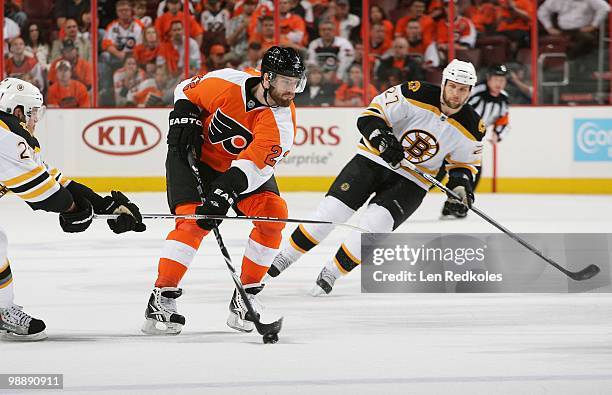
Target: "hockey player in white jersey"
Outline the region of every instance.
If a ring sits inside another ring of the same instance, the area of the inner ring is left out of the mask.
[[[416,211],[430,187],[429,183],[401,163],[405,158],[424,172],[435,175],[445,159],[450,177],[447,186],[461,197],[461,201],[449,198],[449,203],[458,210],[466,210],[474,199],[472,186],[482,153],[482,140],[485,128],[480,116],[466,103],[477,78],[473,64],[454,59],[443,71],[442,87],[419,81],[410,81],[390,88],[376,97],[357,120],[357,126],[363,137],[360,142],[358,153],[342,170],[311,218],[341,223],[346,222],[363,205],[368,204],[359,221],[359,227],[374,233],[392,232]],[[300,224],[293,232],[288,243],[276,256],[268,272],[268,278],[277,276],[323,240],[333,229],[332,225]],[[320,272],[313,290],[315,296],[330,293],[336,280],[361,264],[360,233],[352,232]]]
[[[0,197],[10,191],[24,200],[32,209],[59,213],[59,224],[65,232],[83,232],[91,224],[94,214],[120,214],[116,220],[108,220],[109,227],[116,233],[122,233],[130,230],[140,232],[146,230],[137,206],[119,191],[112,191],[110,196],[103,197],[98,195],[86,186],[68,179],[58,170],[49,166],[44,162],[40,152],[40,146],[34,135],[34,130],[43,109],[43,98],[38,88],[27,82],[14,78],[6,78],[0,84]],[[8,241],[6,234],[0,227],[0,339],[32,341],[46,339],[44,322],[25,313],[22,308],[14,303],[13,279],[7,253]]]
[[[494,143],[499,143],[504,137],[509,129],[509,99],[505,89],[507,82],[508,71],[506,66],[502,64],[490,66],[486,74],[486,81],[476,85],[472,91],[468,102],[481,117],[487,130],[486,136]],[[456,211],[447,201],[442,208],[442,218],[446,219],[463,218],[467,217],[467,212],[463,210]],[[446,176],[446,168],[442,166],[436,178],[441,181]],[[480,165],[475,178],[474,187],[474,191],[477,187],[480,179],[481,171]]]

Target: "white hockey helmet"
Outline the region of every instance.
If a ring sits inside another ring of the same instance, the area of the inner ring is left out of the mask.
[[[477,78],[476,71],[472,63],[463,61],[457,59],[453,59],[444,69],[442,75],[442,85],[443,90],[448,80],[458,83],[468,85],[472,87],[476,84]]]
[[[6,78],[0,82],[0,111],[13,114],[16,107],[23,106],[23,111],[26,118],[26,123],[28,123],[30,118],[36,110],[37,113],[43,106],[43,97],[39,89],[31,83],[15,78]]]

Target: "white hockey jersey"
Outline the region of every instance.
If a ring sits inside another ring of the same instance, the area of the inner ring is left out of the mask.
[[[5,186],[11,191],[30,204],[40,202],[48,198],[60,189],[60,185],[67,186],[71,181],[64,177],[60,171],[47,165],[42,158],[38,141],[25,129],[25,125],[19,122],[15,117],[0,111],[0,184]]]
[[[447,171],[457,168],[465,168],[475,175],[481,162],[483,147],[482,141],[485,131],[485,124],[471,106],[467,104],[457,113],[449,117],[440,111],[440,87],[421,81],[410,81],[390,88],[374,98],[360,117],[377,117],[393,130],[394,134],[404,147],[407,159],[424,172],[435,176],[445,160]],[[406,167],[393,168],[379,156],[379,152],[363,138],[359,145],[358,153],[375,162],[413,181],[426,190],[431,184]]]

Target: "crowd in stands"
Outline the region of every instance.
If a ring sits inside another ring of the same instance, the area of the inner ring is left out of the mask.
[[[330,106],[359,106],[382,90],[406,80],[425,79],[439,84],[441,69],[448,61],[449,37],[453,37],[456,56],[484,67],[493,63],[507,63],[510,69],[509,90],[516,90],[515,102],[529,103],[531,99],[529,52],[533,16],[537,14],[541,35],[566,37],[566,52],[571,60],[596,50],[599,26],[607,17],[610,7],[605,0],[455,0],[454,33],[449,35],[448,11],[449,0],[372,0],[369,9],[369,31],[365,33],[361,19],[362,3],[358,0],[279,0],[280,28],[280,44],[298,49],[308,61],[308,82],[306,90],[295,98],[299,105]],[[175,83],[186,77],[186,68],[190,76],[228,67],[244,70],[257,69],[264,52],[275,43],[274,3],[269,0],[190,0],[188,16],[183,13],[184,0],[98,0],[97,102],[99,106],[110,107],[134,106],[145,107],[171,105]],[[4,0],[4,74],[26,79],[43,90],[50,107],[88,107],[92,105],[93,84],[92,19],[90,0]],[[363,65],[366,61],[371,72],[369,86],[364,87]],[[185,64],[186,47],[189,53],[187,68]],[[364,59],[366,44],[369,59]]]

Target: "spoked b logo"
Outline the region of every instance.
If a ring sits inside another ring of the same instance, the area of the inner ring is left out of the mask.
[[[574,161],[612,161],[612,119],[574,119]]]
[[[404,148],[407,160],[414,164],[418,164],[426,161],[432,158],[438,152],[439,148],[437,141],[433,135],[423,130],[414,129],[405,133],[402,137],[401,142]]]

